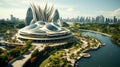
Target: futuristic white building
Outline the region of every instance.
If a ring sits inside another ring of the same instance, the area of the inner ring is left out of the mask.
[[[31,40],[34,42],[44,43],[48,42],[46,43],[51,42],[55,42],[67,40],[72,37],[71,32],[67,29],[63,27],[61,27],[61,22],[59,20],[59,14],[58,10],[54,10],[56,11],[54,13],[52,17],[53,10],[53,6],[51,9],[47,9],[47,3],[44,9],[43,11],[40,7],[37,7],[33,4],[31,4],[31,6],[33,14],[33,19],[30,24],[30,25],[27,26],[19,30],[16,36],[17,36],[18,39],[22,41]]]

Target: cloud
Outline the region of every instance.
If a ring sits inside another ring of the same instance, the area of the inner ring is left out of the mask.
[[[32,3],[33,1],[29,0],[20,0],[22,1],[18,0],[13,0],[15,1],[11,0],[1,0],[0,5],[0,16],[1,14],[0,18],[7,18],[11,15],[9,14],[12,14],[16,17],[24,19],[26,15],[27,8],[30,7],[30,3]],[[74,9],[69,7],[73,7],[74,6],[64,4],[57,2],[58,3],[50,2],[49,1],[48,6],[51,7],[54,3],[54,9],[58,9],[60,13],[60,15],[63,17],[67,17],[65,16],[69,17],[70,14],[70,17],[72,13],[73,14]],[[34,0],[34,1],[34,3],[37,5],[41,5],[39,6],[44,7],[46,3],[47,2],[43,2],[42,0]],[[68,11],[72,11],[70,12],[71,14],[68,13]]]
[[[71,7],[66,10],[68,11],[74,11],[74,8]]]
[[[117,9],[112,11],[98,11],[95,13],[99,13],[97,14],[102,15],[106,17],[113,18],[113,16],[117,16],[115,17],[120,18],[120,8]]]
[[[120,18],[120,8],[117,9],[112,12],[112,15],[117,17]]]
[[[22,8],[26,7],[27,4],[26,4],[22,2],[23,0],[22,1],[18,0],[0,0],[1,1],[0,6],[0,8],[5,8],[3,9],[12,8]]]
[[[0,11],[0,19],[7,18],[11,19],[10,18],[10,16],[11,14],[16,17],[20,19],[24,19],[26,16],[26,9],[3,9],[1,10]],[[8,11],[9,11],[9,12],[8,13]]]
[[[29,6],[30,8],[30,3],[33,2],[37,5],[41,5],[39,6],[44,7],[45,3],[48,3],[49,8],[50,7],[54,4],[54,9],[58,9],[61,17],[68,18],[66,17],[74,18],[72,17],[83,16],[95,16],[93,17],[100,15],[102,15],[106,17],[110,17],[113,18],[113,16],[119,17],[120,19],[120,8],[112,11],[107,11],[99,10],[101,11],[93,10],[88,11],[90,10],[88,9],[87,9],[81,5],[80,6],[76,4],[73,4],[65,3],[65,0],[60,1],[56,0],[0,0],[0,18],[5,18],[10,16],[10,14],[12,14],[17,17],[24,19],[25,15],[26,17],[26,12],[28,8]],[[70,0],[66,1],[67,2]]]
[[[97,14],[95,15],[102,15],[107,18],[113,18],[113,16],[111,15],[113,11],[98,11],[96,12]]]

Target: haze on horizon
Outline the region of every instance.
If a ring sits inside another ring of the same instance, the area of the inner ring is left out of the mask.
[[[120,18],[120,0],[58,0],[60,1],[56,0],[0,0],[0,19],[3,19],[10,18],[11,13],[12,14],[16,17],[21,19],[25,19],[26,15],[26,13],[29,6],[30,8],[30,2],[34,2],[34,3],[39,5],[42,6],[46,4],[44,3],[48,3],[49,6],[50,4],[50,6],[54,4],[54,8],[59,10],[60,16],[64,18],[66,18],[71,17],[69,18],[80,16],[89,16],[94,17],[100,15],[102,15],[109,18],[113,18],[113,16],[117,16],[115,17]]]

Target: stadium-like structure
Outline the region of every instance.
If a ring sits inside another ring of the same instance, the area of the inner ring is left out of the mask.
[[[68,39],[72,37],[71,32],[67,29],[61,26],[61,23],[59,19],[59,13],[57,9],[55,11],[53,15],[53,5],[52,7],[48,9],[47,3],[44,9],[40,9],[42,8],[40,6],[36,6],[33,4],[31,4],[32,14],[33,12],[33,18],[31,22],[28,26],[26,26],[18,31],[17,36],[16,34],[17,39],[22,40],[20,41],[32,40],[34,42],[43,43],[54,42],[63,41]]]

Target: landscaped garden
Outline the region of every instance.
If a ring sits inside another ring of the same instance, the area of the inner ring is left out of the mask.
[[[5,67],[8,63],[12,63],[12,60],[13,62],[16,58],[17,57],[24,54],[26,52],[32,47],[31,43],[33,42],[29,40],[28,40],[24,46],[16,46],[13,48],[9,48],[9,50],[6,50],[0,49],[0,63],[2,67]]]
[[[99,47],[101,44],[99,41],[100,40],[95,39],[95,38],[83,35],[80,34],[80,31],[76,30],[78,31],[74,31],[74,29],[78,29],[73,27],[71,29],[74,36],[75,36],[75,40],[73,44],[73,45],[68,48],[64,49],[66,48],[64,48],[53,53],[46,59],[41,63],[39,67],[70,67],[74,66],[76,60],[80,59],[82,56],[87,57],[89,57],[89,54],[87,53],[83,53],[91,49],[95,49]]]

